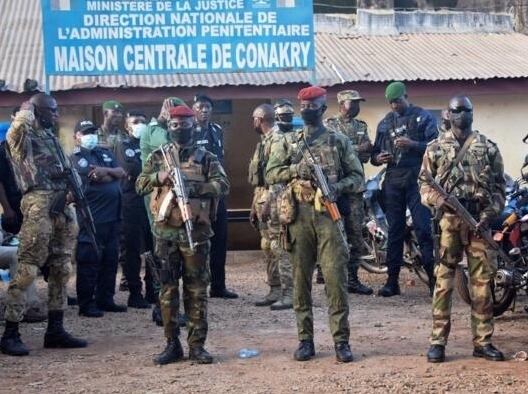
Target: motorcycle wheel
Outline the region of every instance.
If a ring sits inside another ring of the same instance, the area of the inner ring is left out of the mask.
[[[385,253],[378,250],[373,246],[373,242],[376,242],[368,235],[364,233],[363,240],[363,250],[362,255],[360,261],[360,266],[368,272],[378,274],[387,274],[387,268],[385,264]]]
[[[514,287],[505,287],[496,285],[495,281],[491,281],[491,285],[493,304],[493,315],[496,317],[502,315],[505,311],[509,309],[516,295],[516,291]],[[462,300],[468,304],[471,304],[471,297],[469,287],[469,277],[467,265],[458,265],[455,272],[455,287]]]
[[[429,284],[429,278],[423,266],[423,262],[422,257],[417,239],[413,236],[412,238],[408,240],[406,239],[404,243],[404,265],[412,271],[414,271],[420,280],[427,285]]]

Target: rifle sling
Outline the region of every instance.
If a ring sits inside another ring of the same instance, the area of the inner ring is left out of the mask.
[[[452,169],[458,165],[469,148],[473,140],[476,136],[476,132],[472,132],[467,138],[461,148],[454,160],[451,163],[447,171],[443,172],[448,176],[450,174]],[[449,196],[456,186],[456,184],[452,185],[452,190],[447,194],[449,194]]]

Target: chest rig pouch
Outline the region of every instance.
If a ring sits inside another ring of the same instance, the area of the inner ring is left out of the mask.
[[[150,208],[153,215],[155,224],[179,228],[184,225],[184,216],[178,204],[171,186],[164,186],[160,187],[155,187],[151,195],[150,204]],[[198,148],[188,161],[180,163],[180,169],[183,177],[187,195],[189,190],[199,190],[201,184],[207,181],[203,165],[204,151]],[[212,209],[213,203],[213,199],[209,198],[202,198],[197,195],[188,196],[188,204],[187,211],[194,224],[200,225],[211,226],[213,215]]]

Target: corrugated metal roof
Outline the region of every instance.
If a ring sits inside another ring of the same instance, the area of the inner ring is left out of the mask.
[[[50,76],[51,91],[96,87],[149,87],[196,86],[247,85],[260,86],[291,83],[316,83],[326,87],[347,82],[382,82],[394,80],[427,80],[431,81],[503,78],[522,78],[528,76],[528,36],[516,33],[436,34],[402,34],[377,36],[360,34],[360,30],[338,28],[338,33],[328,32],[327,28],[315,34],[316,62],[315,80],[311,71],[289,72],[194,74],[103,76]],[[40,90],[45,90],[41,8],[39,0],[2,0],[2,17],[0,21],[0,50],[3,55],[0,65],[0,78],[6,81],[5,90],[21,92],[26,78],[38,80]]]

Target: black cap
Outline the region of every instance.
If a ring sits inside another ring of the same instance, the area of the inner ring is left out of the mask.
[[[200,102],[209,102],[211,106],[214,106],[213,100],[210,97],[203,93],[199,93],[195,95],[193,101],[195,102],[193,103]]]
[[[85,119],[78,121],[77,124],[76,123],[74,130],[75,133],[79,131],[79,132],[84,133],[88,131],[93,130],[93,131],[97,130],[97,126],[90,120]]]

